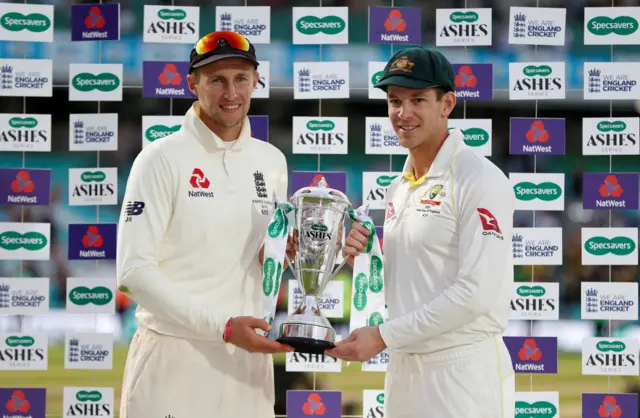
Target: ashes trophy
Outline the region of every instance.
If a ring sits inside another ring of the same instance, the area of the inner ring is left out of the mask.
[[[291,266],[302,294],[302,300],[293,313],[280,325],[277,341],[290,345],[298,352],[314,354],[323,354],[325,350],[334,347],[336,338],[335,331],[329,321],[320,312],[318,300],[329,281],[334,278],[345,262],[334,270],[338,235],[339,229],[343,223],[344,217],[351,205],[346,195],[335,189],[319,187],[305,187],[298,190],[291,198],[294,214],[294,233],[298,234],[298,251]]]

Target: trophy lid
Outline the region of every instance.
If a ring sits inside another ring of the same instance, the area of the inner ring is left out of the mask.
[[[346,195],[342,192],[336,189],[324,187],[315,187],[309,186],[298,189],[291,198],[292,202],[301,198],[309,197],[314,198],[319,198],[331,200],[339,202],[346,203],[350,208],[351,203]]]

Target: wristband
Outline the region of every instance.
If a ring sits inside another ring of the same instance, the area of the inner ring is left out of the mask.
[[[228,343],[230,339],[231,333],[231,329],[232,317],[231,319],[230,317],[225,326],[225,330],[223,335],[223,339],[225,343]]]

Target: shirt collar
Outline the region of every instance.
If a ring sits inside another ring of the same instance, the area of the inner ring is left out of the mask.
[[[227,151],[224,141],[206,126],[200,118],[196,110],[196,101],[185,115],[181,130],[183,130],[196,139],[205,149],[208,152]],[[252,138],[249,118],[246,116],[243,122],[243,125],[238,138],[236,142],[227,150],[231,152],[239,151],[249,143]]]
[[[456,128],[449,131],[449,133],[442,146],[438,152],[428,172],[424,176],[416,180],[413,171],[413,164],[410,154],[406,160],[403,169],[403,178],[410,181],[412,187],[423,184],[426,178],[442,176],[445,172],[450,163],[458,152],[464,145],[463,135],[459,128]]]

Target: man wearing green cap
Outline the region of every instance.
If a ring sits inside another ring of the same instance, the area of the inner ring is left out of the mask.
[[[439,52],[419,47],[406,49],[395,54],[387,64],[377,86],[387,93],[388,114],[401,145],[410,151],[401,175],[389,187],[385,198],[384,251],[385,296],[388,307],[388,320],[380,326],[359,328],[326,354],[348,361],[367,361],[388,347],[390,353],[385,386],[385,415],[391,418],[510,418],[514,416],[515,388],[511,358],[501,337],[507,328],[513,273],[510,246],[514,211],[513,192],[507,177],[494,164],[465,145],[460,129],[448,130],[448,119],[456,104],[454,74],[450,62]],[[368,230],[355,222],[343,248],[343,256],[358,256],[366,245]]]

